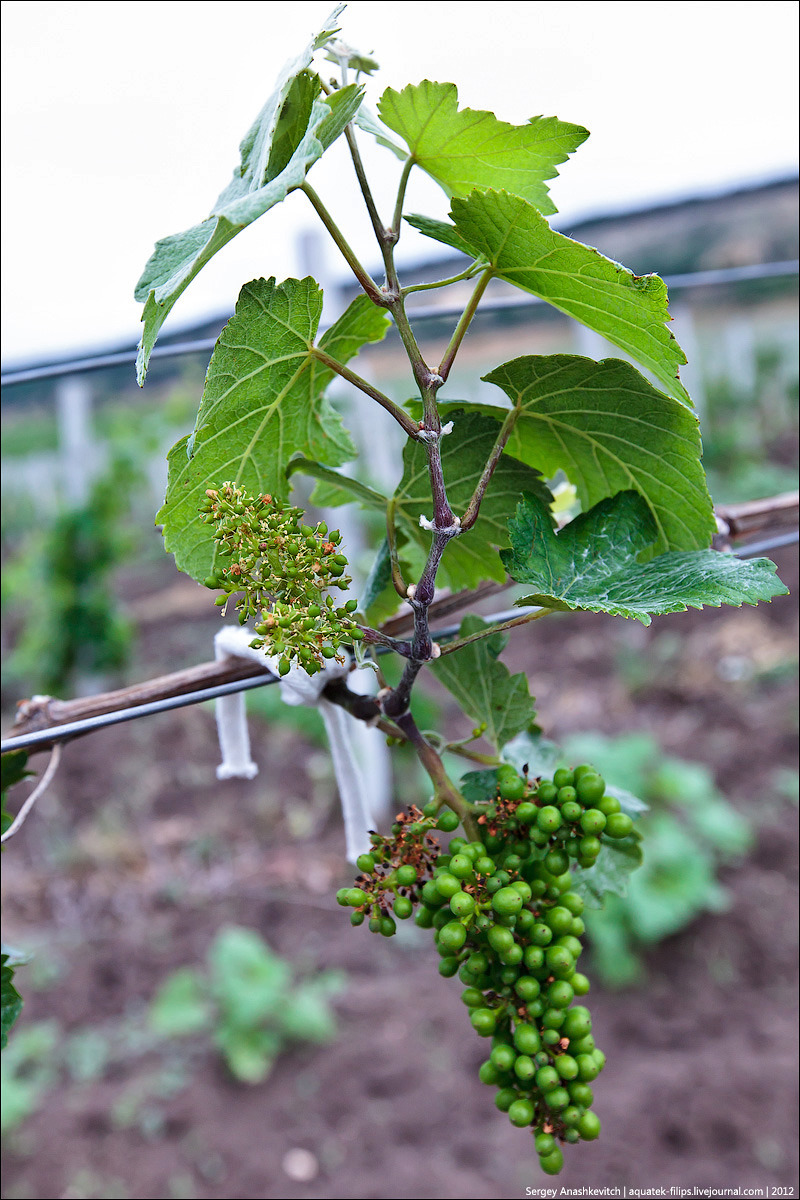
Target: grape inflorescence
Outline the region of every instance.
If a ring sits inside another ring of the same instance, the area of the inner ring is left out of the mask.
[[[388,937],[396,932],[396,919],[408,919],[416,907],[416,924],[433,930],[443,977],[457,977],[464,986],[461,996],[476,1034],[491,1040],[490,1053],[478,1072],[482,1082],[496,1088],[495,1104],[515,1126],[531,1129],[543,1172],[556,1175],[563,1165],[562,1145],[596,1139],[600,1132],[591,1085],[603,1068],[606,1056],[595,1045],[590,1012],[579,1000],[589,991],[589,980],[577,970],[584,930],[582,897],[573,889],[572,864],[588,869],[595,864],[604,839],[628,837],[633,823],[606,789],[604,780],[589,764],[556,770],[552,779],[531,780],[506,763],[498,769],[496,793],[474,807],[481,840],[452,839],[441,854],[433,830],[454,831],[459,819],[447,809],[438,815],[435,805],[398,816],[389,837],[372,834],[372,848],[357,864],[362,873],[354,886],[337,892],[338,903],[351,909],[351,921]]]
[[[327,659],[345,662],[340,645],[361,640],[364,635],[352,616],[358,606],[355,598],[338,607],[329,592],[334,589],[347,590],[352,579],[344,573],[348,562],[340,547],[341,535],[337,530],[329,531],[326,523],[305,524],[303,509],[283,505],[270,495],[251,496],[235,484],[229,482],[208,490],[200,512],[202,522],[214,525],[215,569],[205,580],[206,587],[223,591],[215,603],[224,609],[235,595],[241,625],[254,618],[257,637],[249,644],[279,657],[279,674],[287,675],[294,660],[311,676],[323,668]]]

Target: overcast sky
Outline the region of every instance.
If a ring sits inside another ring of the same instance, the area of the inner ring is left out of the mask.
[[[238,161],[237,144],[261,106],[283,61],[299,52],[333,6],[332,0],[253,0],[243,3],[180,2],[50,3],[4,0],[4,310],[2,356],[5,363],[138,337],[139,312],[132,290],[156,239],[204,219]],[[428,78],[458,83],[462,105],[489,109],[515,123],[541,112],[586,125],[592,134],[551,187],[560,221],[771,178],[796,169],[797,6],[793,0],[770,2],[563,2],[471,3],[350,0],[341,33],[352,46],[375,53],[383,69],[369,87],[373,104],[382,89]],[[232,309],[240,283],[261,275],[298,273],[297,239],[316,221],[305,198],[297,193],[226,246],[180,299],[166,329]],[[339,145],[311,173],[311,180],[365,259],[375,261]],[[392,202],[397,163],[389,153],[370,146],[364,153],[385,211]],[[422,176],[413,187],[405,209],[445,215],[445,195]],[[432,244],[409,230],[405,253],[412,258],[431,253]],[[334,248],[325,248],[325,271],[340,271]]]

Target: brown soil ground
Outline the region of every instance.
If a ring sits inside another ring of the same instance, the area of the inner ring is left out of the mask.
[[[619,1188],[698,1187],[796,1191],[796,810],[773,786],[775,767],[796,768],[796,693],[791,670],[797,599],[781,599],[758,609],[706,611],[656,620],[650,629],[590,616],[555,618],[516,633],[506,661],[529,672],[546,734],[556,739],[574,730],[648,730],[673,754],[710,764],[720,787],[757,826],[757,844],[746,862],[722,876],[733,898],[728,912],[703,917],[647,954],[647,986],[614,994],[594,986],[590,1001],[607,1067],[595,1090],[604,1132],[597,1143],[566,1148],[564,1173],[554,1181],[540,1174],[528,1135],[510,1126],[475,1075],[487,1046],[473,1035],[458,997],[459,983],[439,978],[428,935],[412,929],[389,941],[352,929],[331,895],[348,878],[327,756],[285,724],[251,726],[261,773],[254,782],[215,782],[217,751],[211,712],[192,708],[104,731],[69,746],[57,782],[6,856],[5,937],[16,945],[37,947],[37,961],[19,974],[28,1001],[19,1028],[54,1019],[65,1036],[89,1029],[117,1047],[105,1067],[86,1081],[62,1068],[37,1111],[6,1138],[4,1198],[86,1198],[459,1197],[520,1197],[530,1188]],[[131,1035],[160,982],[177,966],[200,963],[217,929],[229,922],[255,927],[276,950],[299,963],[346,971],[346,987],[336,1000],[340,1037],[328,1046],[287,1051],[263,1085],[234,1083],[208,1043],[147,1050]],[[138,677],[209,657],[214,618],[182,623],[152,619],[142,626]],[[778,555],[782,575],[796,596],[796,552]],[[144,577],[128,584],[141,597],[165,580]],[[298,1182],[297,1161],[315,1177]]]

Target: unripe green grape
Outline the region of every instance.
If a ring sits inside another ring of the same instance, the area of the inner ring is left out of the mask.
[[[527,908],[523,908],[523,910],[518,914],[516,928],[518,932],[524,934],[528,932],[536,922],[536,918],[533,912]]]
[[[633,820],[626,814],[620,812],[611,814],[607,819],[605,831],[608,837],[615,839],[627,837],[631,832],[633,828]]]
[[[544,1173],[553,1176],[559,1174],[563,1167],[563,1155],[559,1147],[556,1147],[554,1151],[549,1155],[540,1157],[539,1164]]]
[[[573,767],[573,773],[576,784],[585,775],[596,775],[597,773],[596,769],[588,763],[583,763]]]
[[[532,1079],[536,1070],[534,1063],[530,1056],[524,1055],[520,1055],[515,1060],[513,1067],[514,1073],[520,1080],[525,1081]]]
[[[476,859],[474,866],[476,873],[486,876],[490,875],[497,869],[494,860],[485,855]]]
[[[350,914],[350,923],[354,926],[360,926],[365,921],[365,914],[362,912],[357,912],[355,911]]]
[[[572,1127],[576,1125],[581,1115],[581,1110],[573,1104],[562,1111],[561,1116],[561,1120],[564,1125],[568,1127]]]
[[[579,1132],[576,1128],[566,1128],[564,1134],[564,1140],[569,1144],[576,1144],[581,1140]]]
[[[538,1018],[542,1016],[546,1006],[544,1001],[540,996],[535,999],[528,1002],[526,1006],[529,1014],[531,1017]]]
[[[551,1090],[545,1097],[545,1102],[551,1110],[558,1111],[567,1108],[570,1103],[570,1095],[566,1088],[560,1086]]]
[[[584,1006],[577,1005],[568,1011],[563,1033],[571,1039],[581,1038],[591,1033],[592,1024],[590,1011]]]
[[[536,798],[546,805],[555,801],[559,789],[552,783],[545,781],[539,785],[536,794]]]
[[[557,795],[557,803],[563,810],[563,806],[577,802],[577,793],[574,787],[570,786],[566,786],[559,788]]]
[[[357,868],[363,873],[370,874],[373,872],[375,865],[375,861],[372,855],[367,853],[358,856],[356,863]]]
[[[565,1011],[561,1008],[551,1007],[546,1009],[542,1015],[541,1022],[543,1029],[549,1029],[556,1030],[560,1029],[564,1022],[565,1018]]]
[[[547,968],[554,974],[558,976],[562,976],[567,972],[574,969],[574,958],[567,947],[559,945],[547,947],[545,958]]]
[[[570,1047],[570,1051],[574,1056],[582,1053],[592,1053],[595,1048],[595,1040],[591,1034],[587,1034],[582,1037],[571,1039]]]
[[[542,1031],[542,1041],[545,1046],[552,1047],[556,1046],[560,1041],[562,1036],[559,1030],[549,1028]]]
[[[510,886],[520,894],[524,903],[530,902],[532,895],[530,886],[525,880],[520,879],[513,882]]]
[[[466,839],[461,837],[451,838],[448,843],[447,852],[451,857],[461,852],[463,848],[467,845]]]
[[[437,829],[447,833],[455,831],[460,823],[460,819],[457,814],[449,810],[445,810],[439,817],[436,826]]]
[[[539,981],[530,975],[523,975],[518,977],[514,984],[515,990],[522,1000],[526,1002],[533,1001],[538,997],[541,989]]]
[[[579,1077],[581,1082],[590,1083],[596,1078],[599,1073],[599,1069],[595,1060],[592,1054],[578,1054],[576,1060],[578,1065]]]
[[[568,786],[572,786],[574,782],[574,772],[568,768],[559,768],[554,772],[553,779],[554,786],[559,789]]]
[[[562,905],[557,905],[545,912],[543,919],[555,936],[562,936],[570,932],[574,918],[569,909]]]
[[[418,875],[415,867],[409,864],[405,864],[398,867],[396,875],[398,885],[406,887],[411,886],[417,882]]]
[[[583,945],[577,938],[568,934],[557,937],[555,944],[567,948],[570,952],[575,960],[579,958],[583,951]]]
[[[514,873],[518,871],[522,864],[522,860],[518,854],[510,853],[505,856],[503,863],[504,868],[507,873]]]
[[[449,868],[449,873],[461,880],[469,878],[473,875],[473,865],[472,860],[468,854],[464,853],[457,853],[451,857]]]
[[[585,922],[580,918],[573,918],[571,926],[569,931],[571,935],[576,938],[580,938],[585,932]]]
[[[481,976],[470,971],[467,964],[462,964],[458,972],[459,978],[466,986],[478,986],[478,980]]]
[[[544,896],[547,886],[543,880],[533,878],[529,882],[533,899],[540,899]]]
[[[562,822],[562,815],[557,807],[553,805],[549,805],[540,809],[536,818],[538,827],[543,831],[551,834],[561,826]]]
[[[444,904],[446,899],[438,889],[437,884],[435,880],[428,880],[424,885],[421,891],[421,896],[423,903],[427,904],[430,908],[439,908]]]
[[[345,887],[337,890],[336,897],[337,904],[341,906],[349,906],[348,896],[350,889]]]
[[[537,922],[533,927],[530,934],[531,939],[534,944],[541,947],[549,945],[553,938],[553,933],[549,926],[541,922]]]
[[[380,932],[382,936],[387,937],[395,936],[396,930],[396,922],[388,915],[380,918]]]
[[[477,1008],[485,1006],[485,998],[482,991],[474,987],[468,987],[461,993],[461,1000],[468,1008]]]
[[[503,798],[509,800],[521,800],[525,793],[526,789],[526,781],[517,774],[513,778],[509,777],[499,780],[500,791]]]
[[[533,845],[541,849],[549,843],[549,834],[538,828],[538,825],[531,830],[530,836],[530,840]]]
[[[451,922],[452,918],[452,913],[449,906],[436,911],[433,915],[432,924],[435,930],[441,930],[447,924]]]
[[[580,1082],[568,1084],[568,1088],[573,1104],[586,1109],[590,1108],[594,1099],[593,1090],[585,1083]]]
[[[529,970],[534,971],[540,969],[544,963],[544,951],[539,945],[532,945],[525,948],[524,953],[524,959],[525,965]]]
[[[568,870],[569,864],[569,859],[565,852],[558,850],[552,850],[545,858],[544,862],[547,869],[553,877],[559,877]]]
[[[590,989],[590,981],[585,975],[577,973],[571,977],[570,983],[576,996],[581,996],[586,995]]]
[[[571,1004],[574,994],[573,987],[565,981],[561,980],[553,983],[548,987],[547,994],[547,998],[551,1007],[556,1008],[565,1009]]]
[[[490,1055],[490,1059],[499,1071],[508,1071],[512,1069],[517,1056],[514,1048],[506,1043],[499,1043],[493,1047]]]
[[[462,885],[461,880],[449,871],[444,871],[433,880],[437,892],[442,898],[448,900],[458,892],[461,891]]]
[[[534,1106],[528,1099],[520,1098],[512,1103],[507,1112],[512,1124],[518,1127],[524,1127],[528,1125],[532,1122],[534,1114]]]
[[[581,858],[589,859],[593,862],[599,853],[601,848],[600,840],[596,837],[587,835],[581,838],[579,842],[579,849]]]
[[[490,916],[486,913],[480,911],[474,920],[474,928],[480,933],[486,934],[491,927],[493,923]]]
[[[523,801],[515,811],[515,816],[518,822],[524,825],[528,825],[536,820],[539,810],[536,805],[529,801]]]
[[[469,915],[474,911],[475,901],[472,895],[462,892],[458,892],[450,899],[450,909],[457,917],[464,917]]]
[[[495,1099],[495,1106],[502,1112],[507,1113],[511,1105],[520,1098],[519,1092],[515,1088],[509,1087],[499,1089]]]
[[[494,925],[489,929],[487,937],[489,944],[494,951],[499,954],[508,950],[515,944],[513,935],[510,930],[498,925]]]
[[[545,1094],[560,1085],[560,1077],[554,1067],[549,1065],[540,1068],[536,1071],[535,1078],[536,1085],[541,1092]]]
[[[537,1153],[540,1157],[550,1155],[556,1146],[555,1140],[551,1134],[539,1133],[534,1140],[534,1145]]]
[[[454,956],[444,958],[440,959],[438,967],[439,973],[442,977],[451,978],[457,974],[459,967],[459,960]]]
[[[498,1083],[499,1073],[497,1069],[491,1061],[485,1061],[479,1069],[479,1078],[481,1082],[487,1085],[495,1085]]]
[[[616,797],[609,795],[604,795],[601,800],[597,803],[597,809],[607,817],[620,811],[620,802]]]
[[[606,825],[606,818],[602,812],[594,808],[585,811],[580,819],[580,825],[586,835],[598,835],[603,831]]]
[[[568,1054],[562,1054],[555,1058],[555,1067],[561,1079],[571,1081],[577,1078],[579,1074],[579,1067],[574,1057]]]
[[[487,879],[485,885],[487,892],[491,895],[495,894],[507,885],[508,879],[504,881],[500,876],[506,873],[498,871]]]
[[[601,1128],[600,1120],[594,1112],[586,1111],[580,1118],[577,1124],[577,1129],[580,1135],[583,1140],[594,1140],[599,1136]]]
[[[490,1036],[494,1033],[496,1026],[496,1013],[491,1009],[484,1007],[474,1009],[470,1014],[470,1020],[473,1027],[480,1036]]]
[[[592,1055],[598,1068],[598,1073],[602,1071],[606,1062],[606,1055],[601,1050],[596,1048],[592,1053]]]
[[[473,974],[477,975],[485,973],[489,967],[489,960],[486,954],[481,951],[472,952],[466,962],[467,967]]]
[[[369,898],[365,892],[359,888],[354,887],[347,890],[347,904],[354,908],[359,907],[367,902]]]
[[[453,921],[445,925],[439,932],[439,937],[440,943],[451,951],[456,952],[462,948],[466,939],[466,931],[463,925],[457,922]]]
[[[523,904],[523,898],[514,887],[508,886],[500,889],[492,898],[492,907],[499,915],[503,916],[514,915],[519,912]]]
[[[570,801],[564,804],[561,809],[561,814],[564,820],[570,823],[574,824],[578,822],[583,814],[583,810],[577,802]]]
[[[431,909],[423,906],[419,909],[414,918],[414,922],[419,928],[430,929],[433,924],[433,913]]]
[[[413,909],[413,905],[410,899],[401,896],[396,898],[393,907],[394,915],[399,919],[404,920],[411,916]]]
[[[518,965],[505,965],[499,974],[500,981],[502,985],[507,987],[514,984],[520,973],[520,969]]]
[[[505,966],[514,966],[521,962],[523,958],[524,951],[522,946],[515,942],[507,949],[498,952],[498,956]]]
[[[593,805],[601,800],[605,792],[605,780],[599,775],[593,775],[585,774],[579,781],[577,785],[577,794],[582,803],[586,805]]]
[[[531,1056],[539,1052],[541,1048],[541,1039],[538,1031],[534,1025],[523,1023],[517,1025],[514,1031],[513,1039],[514,1045],[519,1052],[526,1055]]]

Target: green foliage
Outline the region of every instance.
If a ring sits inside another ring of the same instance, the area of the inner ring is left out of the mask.
[[[545,218],[526,200],[502,190],[475,191],[465,198],[454,198],[450,214],[458,236],[478,256],[489,263],[493,274],[538,297],[597,332],[632,356],[656,376],[668,393],[689,404],[689,398],[679,379],[679,369],[687,359],[668,328],[667,289],[662,280],[656,275],[638,276],[589,247],[551,230]],[[411,220],[424,233],[432,232]]]
[[[221,334],[208,369],[203,399],[192,436],[180,440],[169,453],[169,480],[165,502],[156,519],[164,525],[165,547],[174,553],[178,567],[202,581],[218,564],[211,530],[203,524],[201,510],[207,488],[229,478],[252,494],[269,494],[278,499],[286,498],[289,486],[285,469],[295,453],[338,466],[355,455],[355,448],[339,417],[324,394],[334,373],[314,358],[314,343],[322,308],[322,293],[311,278],[276,283],[274,279],[253,281],[242,289],[235,313]],[[352,357],[365,342],[381,340],[386,331],[386,317],[363,297],[359,297],[320,340],[320,349],[343,362]]]
[[[298,57],[285,66],[273,92],[240,145],[241,160],[230,183],[219,196],[208,219],[183,232],[159,241],[136,287],[135,298],[145,305],[143,314],[144,330],[137,363],[137,374],[140,385],[144,381],[150,354],[162,325],[180,295],[208,261],[237,234],[303,184],[308,170],[337,138],[359,109],[363,89],[354,85],[323,98],[319,79],[308,71],[314,53],[326,45],[338,30],[335,24],[344,6],[339,4],[322,29]]]
[[[22,998],[14,985],[15,970],[7,953],[1,953],[0,962],[0,1049],[5,1049],[8,1041],[8,1033],[20,1014],[23,1006]]]
[[[537,589],[516,600],[516,605],[537,605],[562,610],[585,610],[635,618],[649,626],[651,614],[685,611],[688,607],[754,604],[789,591],[775,575],[775,565],[767,559],[743,560],[709,550],[695,553],[666,553],[642,565],[636,560],[655,542],[658,532],[650,511],[638,493],[629,490],[600,503],[568,524],[557,536],[552,530],[550,512],[536,496],[527,496],[518,504],[516,516],[509,523],[511,549],[501,551],[501,558],[512,579]]]
[[[0,1077],[2,1084],[0,1091],[0,1129],[4,1134],[16,1128],[39,1107],[45,1093],[55,1082],[56,1074],[53,1058],[58,1042],[59,1032],[54,1022],[39,1022],[18,1031],[0,1058]]]
[[[28,754],[26,750],[13,750],[3,753],[0,757],[0,762],[2,766],[2,811],[0,817],[0,832],[5,833],[13,821],[13,816],[6,811],[7,792],[14,786],[26,778],[32,776],[34,772],[27,770]]]
[[[498,660],[508,641],[507,635],[495,633],[454,653],[444,655],[431,665],[432,673],[454,696],[462,710],[479,725],[485,725],[484,736],[498,751],[519,732],[529,726],[535,717],[534,701],[529,692],[527,679],[524,674],[511,674],[506,666]],[[478,616],[466,616],[461,625],[458,638],[466,638],[491,627]]]
[[[400,92],[387,88],[377,107],[383,123],[406,141],[411,160],[438,182],[448,195],[467,195],[474,188],[501,186],[507,191],[524,198],[546,215],[556,212],[545,182],[558,174],[556,167],[567,159],[589,135],[584,128],[552,118],[534,117],[525,125],[515,126],[499,120],[490,112],[458,108],[458,93],[455,84],[424,81],[417,85],[409,85]]]
[[[150,1025],[156,1033],[167,1038],[210,1033],[232,1074],[242,1082],[257,1084],[267,1077],[277,1057],[292,1043],[312,1042],[321,1044],[334,1038],[337,1029],[328,998],[341,987],[341,975],[322,971],[312,979],[298,980],[291,964],[273,952],[254,930],[231,926],[221,931],[209,949],[206,972],[184,967],[172,973],[160,989],[150,1009]]]
[[[566,741],[565,751],[574,757],[590,755],[605,775],[644,797],[652,811],[642,817],[638,827],[647,847],[643,867],[631,878],[626,897],[608,897],[602,911],[593,911],[586,916],[595,967],[607,986],[625,986],[642,977],[641,949],[679,931],[705,911],[716,912],[725,907],[728,900],[716,877],[718,866],[744,854],[753,842],[749,823],[723,799],[707,767],[664,755],[655,739],[646,734],[628,734],[612,740],[596,735],[576,735]]]

